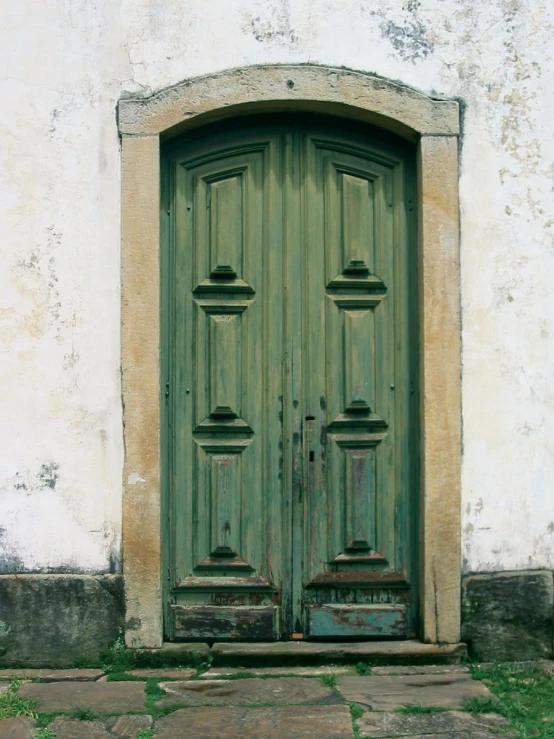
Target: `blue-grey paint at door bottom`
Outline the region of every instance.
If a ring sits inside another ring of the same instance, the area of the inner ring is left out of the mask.
[[[308,607],[308,625],[310,637],[355,637],[359,638],[385,636],[404,638],[408,636],[407,608],[403,604],[387,605],[383,604],[375,605],[327,605],[323,604]]]

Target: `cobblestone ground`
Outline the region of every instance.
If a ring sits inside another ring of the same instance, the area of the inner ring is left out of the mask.
[[[250,669],[213,668],[200,675],[193,669],[137,669],[115,675],[96,670],[0,670],[0,691],[14,690],[25,701],[33,701],[35,717],[0,719],[0,739],[148,739],[154,736],[158,739],[301,739],[308,737],[323,739],[402,737],[416,739],[426,737],[483,739],[496,736],[515,737],[507,731],[507,722],[497,714],[473,713],[462,710],[474,701],[489,701],[492,697],[485,684],[471,678],[468,668],[461,666],[413,667],[374,667],[369,675],[359,675],[353,666]]]

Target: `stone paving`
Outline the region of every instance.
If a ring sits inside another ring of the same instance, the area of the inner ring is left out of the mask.
[[[513,739],[504,720],[497,715],[471,714],[461,710],[467,698],[485,701],[492,697],[487,687],[471,678],[468,668],[459,665],[427,667],[375,667],[368,676],[358,676],[354,667],[326,665],[322,667],[272,667],[247,670],[215,667],[200,675],[190,668],[131,670],[127,673],[130,679],[113,681],[101,670],[0,670],[0,690],[14,677],[25,681],[18,691],[21,696],[36,701],[36,712],[49,715],[48,733],[33,718],[0,719],[0,739],[28,739],[45,736],[51,739],[176,739],[301,739],[309,737],[320,739],[394,739],[493,739],[500,731],[505,739]],[[417,707],[407,713],[405,706]]]
[[[338,689],[347,701],[354,702],[371,711],[380,711],[397,710],[407,705],[420,705],[424,707],[455,708],[461,705],[463,701],[470,699],[486,700],[491,698],[491,692],[481,683],[471,679],[469,674],[439,674],[374,676],[360,677],[355,676],[345,677],[338,680]]]

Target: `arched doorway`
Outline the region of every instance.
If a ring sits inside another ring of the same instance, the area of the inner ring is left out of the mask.
[[[337,118],[276,114],[231,120],[199,131],[165,147],[162,159],[162,205],[168,216],[166,239],[162,245],[166,327],[162,374],[166,390],[166,525],[163,530],[166,567],[165,632],[168,639],[228,640],[409,638],[418,632],[417,500],[419,447],[418,436],[417,272],[415,147],[378,129],[354,125]]]
[[[336,116],[342,129],[348,120],[394,132],[416,148],[418,232],[417,236],[418,318],[416,337],[419,371],[419,500],[417,542],[419,581],[410,585],[419,587],[419,633],[421,641],[447,645],[458,642],[460,635],[460,461],[461,457],[458,166],[459,109],[456,101],[432,98],[400,84],[360,72],[315,65],[264,65],[224,71],[185,81],[146,98],[120,100],[117,123],[122,140],[122,394],[124,418],[125,463],[123,485],[123,563],[126,604],[126,642],[129,647],[162,648],[168,599],[164,594],[172,580],[163,553],[170,509],[161,510],[169,479],[161,473],[171,465],[164,414],[169,400],[166,375],[159,372],[164,350],[169,344],[166,295],[168,260],[162,258],[164,246],[171,239],[166,190],[160,200],[160,184],[166,189],[167,179],[161,177],[160,150],[182,133],[184,143],[207,124],[253,114],[298,111]],[[388,296],[373,311],[378,315]],[[407,655],[412,645],[398,646]],[[252,302],[241,315],[251,315]],[[268,608],[268,601],[260,601],[260,608]]]

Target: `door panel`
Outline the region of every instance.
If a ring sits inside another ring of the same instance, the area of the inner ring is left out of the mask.
[[[413,597],[412,554],[410,547],[410,522],[413,517],[414,480],[411,456],[400,453],[404,436],[412,437],[415,418],[406,409],[415,367],[403,321],[411,306],[406,285],[409,261],[406,216],[405,175],[401,159],[346,143],[308,137],[306,142],[308,227],[306,255],[310,277],[307,309],[310,327],[304,395],[308,401],[307,417],[314,417],[307,489],[303,600],[307,607],[307,635],[316,638],[362,635],[407,637],[413,630],[413,619],[406,616]],[[396,404],[403,403],[403,417],[395,416]],[[397,476],[398,469],[407,466],[403,476]],[[338,609],[336,602],[349,605]]]
[[[266,140],[250,145],[224,146],[216,153],[195,151],[194,156],[174,168],[175,251],[174,342],[172,396],[175,461],[173,471],[171,508],[172,550],[170,569],[173,594],[169,617],[169,633],[174,638],[245,638],[274,639],[279,634],[278,603],[282,592],[282,489],[279,462],[281,396],[282,270],[278,255],[282,245],[278,226],[271,221],[280,215],[267,206],[275,188],[268,173],[280,155],[272,141]],[[276,367],[273,373],[260,372],[262,367]]]
[[[390,144],[376,145],[368,136],[290,120],[257,128],[244,124],[236,133],[220,131],[176,145],[166,151],[164,193],[170,215],[166,258],[168,331],[164,366],[167,432],[166,632],[170,639],[210,639],[269,640],[301,633],[306,638],[406,637],[415,630],[417,588],[414,531],[417,499],[416,364],[414,344],[415,262],[410,245],[411,153]]]

